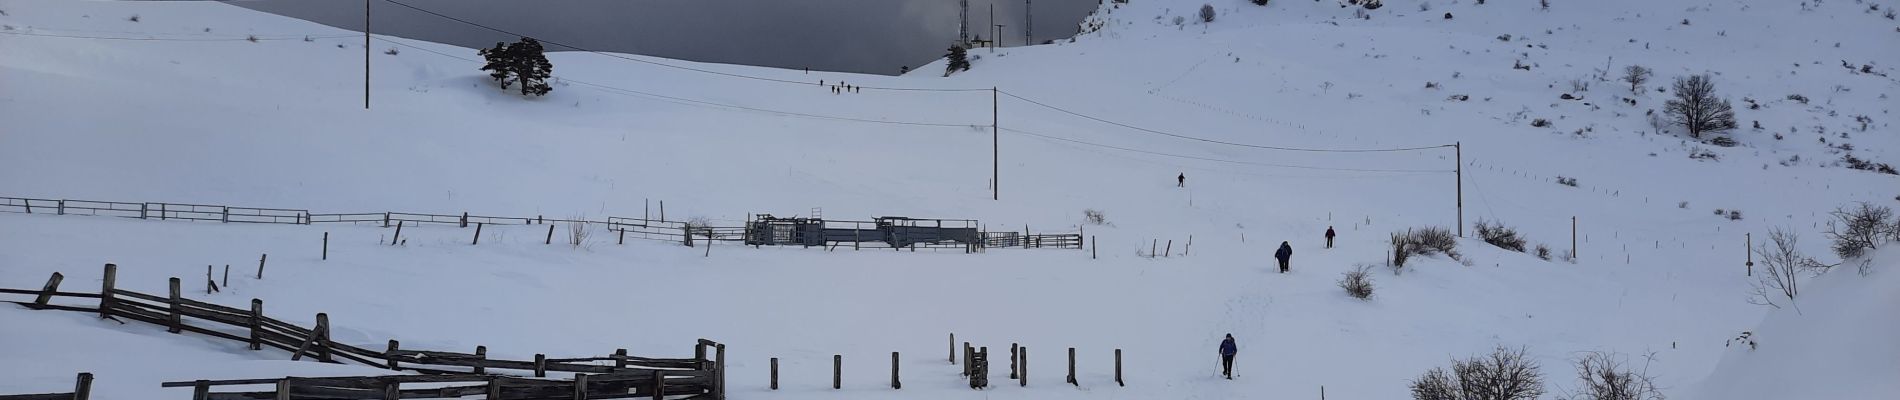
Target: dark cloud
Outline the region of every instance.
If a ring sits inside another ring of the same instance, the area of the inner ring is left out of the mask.
[[[597,50],[632,53],[699,61],[856,72],[894,74],[900,66],[917,66],[937,59],[958,34],[958,2],[954,0],[539,0],[399,0],[410,5],[494,27]],[[514,37],[430,15],[379,0],[371,0],[371,22],[375,33],[474,47],[485,47]],[[358,31],[362,28],[364,2],[352,0],[260,0],[232,4]],[[1034,8],[1035,43],[1074,35],[1079,19],[1095,8],[1098,0],[1032,0]],[[996,23],[1006,25],[1002,42],[1009,47],[1023,44],[1023,0],[1003,0],[995,5]],[[971,33],[988,37],[990,1],[970,0]]]

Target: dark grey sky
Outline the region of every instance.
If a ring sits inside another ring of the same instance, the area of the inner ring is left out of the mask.
[[[641,54],[698,61],[895,75],[901,65],[915,67],[939,58],[958,34],[958,0],[397,0],[409,5],[506,30],[596,50]],[[382,0],[370,0],[373,32],[471,47],[488,47],[499,41],[513,41],[514,37],[411,10]],[[237,5],[353,30],[362,29],[363,0],[257,0],[232,2]],[[1079,20],[1098,5],[1097,0],[1031,0],[1033,7],[1034,43],[1073,36]],[[1023,45],[1025,0],[995,0],[996,23],[1006,25],[1002,41],[1005,46]],[[971,34],[987,37],[991,0],[970,0]]]

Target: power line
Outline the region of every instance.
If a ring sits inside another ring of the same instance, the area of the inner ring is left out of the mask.
[[[801,85],[815,85],[811,82],[791,80],[725,72],[664,63],[624,56],[620,54],[598,51],[544,39],[536,39],[542,42],[579,51],[630,61],[677,69],[737,78]],[[520,37],[534,37],[532,35],[523,34],[494,27],[455,17],[392,0],[383,0],[386,2],[427,14],[505,34]],[[860,89],[873,90],[938,92],[965,92],[988,91],[991,89],[964,89],[922,88],[868,86],[853,86]]]
[[[880,120],[806,113],[751,107],[671,96],[572,79],[562,78],[561,81],[597,88],[611,93],[624,95],[631,94],[699,105],[792,116],[811,118],[855,122],[916,126],[945,127],[962,127],[985,126],[981,124],[962,124]],[[460,60],[479,63],[483,61],[450,54],[379,37],[377,40]]]
[[[1010,128],[1000,128],[1001,130],[1019,134],[1072,143],[1152,155],[1217,162],[1247,165],[1297,169],[1366,172],[1423,173],[1449,173],[1454,171],[1444,170],[1375,169],[1321,167],[1266,163],[1194,156],[1174,154],[1150,151],[1090,142],[1041,134]]]
[[[1414,151],[1453,147],[1453,145],[1443,145],[1402,148],[1344,149],[1302,148],[1259,145],[1231,142],[1177,134],[1121,123],[1065,109],[1034,100],[1008,92],[1002,91],[1006,95],[1033,104],[1079,117],[1125,128],[1150,133],[1184,139],[1225,145],[1284,151],[1346,153]]]
[[[169,38],[147,37],[101,36],[73,35],[64,35],[6,31],[0,31],[0,34],[27,36],[83,39],[110,40],[147,41],[176,41],[199,42],[232,41],[261,41],[311,39],[325,39],[351,37],[355,35],[340,35],[293,37],[249,37],[205,38]]]

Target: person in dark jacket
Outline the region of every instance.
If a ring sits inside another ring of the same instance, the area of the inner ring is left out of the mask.
[[[1219,349],[1222,361],[1223,369],[1223,375],[1230,380],[1232,379],[1232,369],[1234,358],[1237,352],[1237,346],[1234,338],[1231,333],[1226,335],[1225,339],[1221,343]]]
[[[1184,187],[1185,185],[1185,175],[1186,174],[1182,173],[1177,177],[1177,187]]]
[[[1293,251],[1288,242],[1284,241],[1275,253],[1275,258],[1278,260],[1281,274],[1289,271],[1289,262]]]
[[[1333,242],[1336,234],[1333,227],[1329,226],[1325,233],[1326,247],[1329,249],[1333,247]]]

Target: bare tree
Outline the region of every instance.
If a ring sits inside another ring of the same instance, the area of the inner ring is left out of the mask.
[[[1737,127],[1731,105],[1727,100],[1716,97],[1712,80],[1707,74],[1677,78],[1673,85],[1676,98],[1668,101],[1665,106],[1665,111],[1673,123],[1684,126],[1688,131],[1692,138],[1699,138],[1701,134],[1731,130]]]
[[[1585,353],[1571,362],[1576,368],[1578,385],[1577,392],[1559,397],[1563,400],[1664,400],[1664,396],[1654,383],[1654,377],[1647,374],[1647,362],[1642,370],[1632,370],[1627,367],[1623,356],[1619,354],[1594,351]]]
[[[1214,21],[1216,17],[1216,10],[1209,4],[1205,4],[1200,8],[1199,15],[1204,23],[1210,23]]]
[[[1650,69],[1640,65],[1629,65],[1624,69],[1624,73],[1621,79],[1622,81],[1630,83],[1632,92],[1637,93],[1642,91],[1641,85],[1647,82],[1649,78],[1653,73]]]
[[[1799,292],[1799,280],[1803,274],[1818,274],[1825,271],[1828,266],[1808,258],[1797,249],[1798,235],[1780,228],[1773,228],[1770,232],[1770,243],[1759,245],[1753,250],[1763,267],[1755,282],[1751,284],[1750,303],[1780,308],[1783,302],[1792,305]]]

